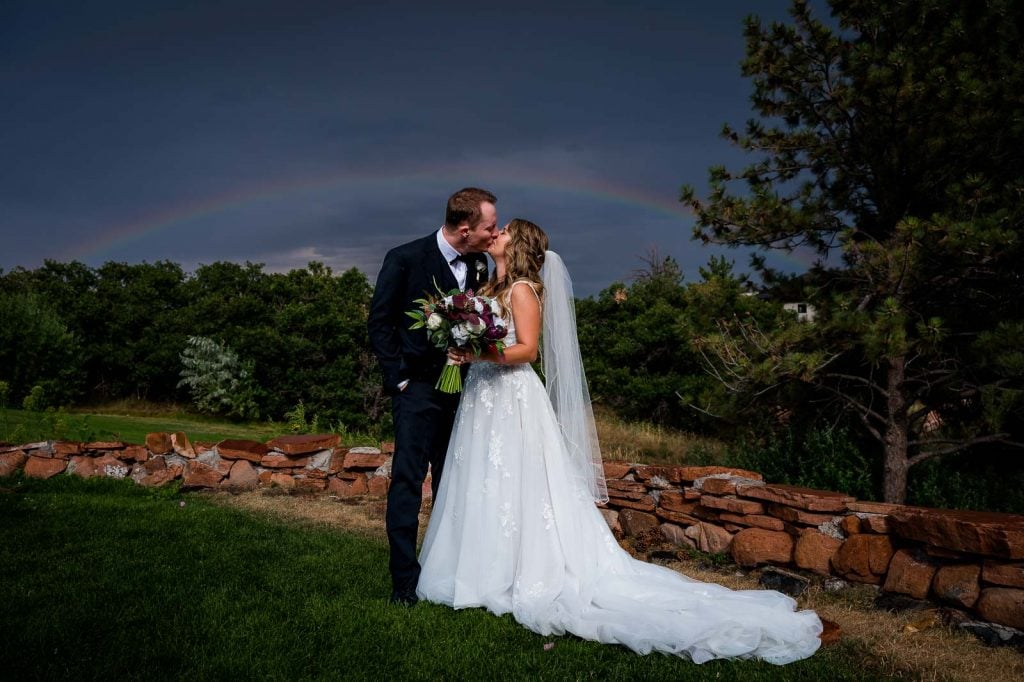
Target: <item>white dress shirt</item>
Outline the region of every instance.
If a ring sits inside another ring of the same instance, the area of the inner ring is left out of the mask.
[[[448,263],[451,270],[456,279],[460,290],[465,290],[468,270],[467,264],[464,261],[456,259],[461,255],[446,239],[443,233],[444,227],[442,226],[437,233],[437,239],[438,247]]]

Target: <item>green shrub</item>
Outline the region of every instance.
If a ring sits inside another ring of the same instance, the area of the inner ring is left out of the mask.
[[[724,462],[728,465],[760,472],[768,482],[783,483],[846,493],[862,499],[878,499],[880,476],[877,461],[853,440],[846,429],[825,430],[812,428],[803,433],[792,430],[760,440],[746,436],[727,447]]]

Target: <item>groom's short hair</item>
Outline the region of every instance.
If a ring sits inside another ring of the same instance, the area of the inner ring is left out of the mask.
[[[487,190],[470,187],[459,190],[448,198],[445,220],[446,227],[453,230],[463,223],[467,224],[471,227],[475,227],[481,219],[481,213],[480,206],[483,202],[496,203],[496,196]]]

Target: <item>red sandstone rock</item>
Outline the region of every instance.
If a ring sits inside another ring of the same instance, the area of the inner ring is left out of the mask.
[[[73,474],[83,478],[89,478],[97,474],[95,460],[92,456],[77,455],[70,458],[67,470],[69,474]]]
[[[728,551],[733,538],[732,534],[720,527],[710,523],[700,522],[685,529],[684,534],[695,541],[697,548],[701,551],[717,554],[724,553]]]
[[[167,468],[166,459],[162,456],[157,456],[149,459],[144,462],[144,466],[147,472],[151,474]]]
[[[680,513],[691,513],[698,503],[695,501],[687,501],[683,492],[679,491],[666,490],[661,493],[658,504],[659,508]]]
[[[108,453],[100,457],[94,458],[93,462],[96,470],[96,475],[110,478],[121,479],[125,478],[130,472],[130,467],[113,455]]]
[[[286,489],[295,489],[295,479],[290,475],[279,472],[272,472],[270,478],[270,484],[273,486],[277,486]]]
[[[177,454],[190,459],[196,457],[196,452],[186,434],[181,431],[170,434],[171,449]]]
[[[932,589],[935,595],[944,600],[965,608],[971,608],[980,596],[979,578],[981,573],[981,567],[978,563],[941,566],[936,573],[932,582]]]
[[[708,477],[699,479],[700,488],[706,493],[721,495],[735,495],[737,485],[745,485],[758,484],[758,480],[740,476],[730,476],[726,477]]]
[[[739,468],[718,466],[689,466],[680,468],[679,480],[692,482],[698,479],[713,475],[725,474],[743,477],[759,481],[763,481],[763,476],[759,473]]]
[[[743,515],[728,513],[722,513],[719,517],[721,521],[736,524],[741,526],[761,528],[768,530],[780,531],[784,530],[784,523],[780,520],[770,516],[759,514],[747,514]]]
[[[801,509],[773,503],[768,505],[768,513],[787,522],[809,526],[820,526],[821,524],[831,522],[835,516],[828,514],[813,513]]]
[[[638,481],[632,480],[607,480],[608,491],[608,495],[624,493],[631,493],[639,495],[647,495],[647,486]]]
[[[215,447],[222,458],[236,460],[243,460],[255,463],[259,463],[269,450],[265,444],[253,440],[239,439],[229,439],[218,442]]]
[[[0,478],[11,476],[24,465],[28,458],[22,450],[13,450],[0,455]]]
[[[272,477],[275,472],[272,470],[268,470],[264,469],[260,470],[257,470],[260,485],[270,486],[272,482]]]
[[[328,479],[328,488],[331,493],[339,497],[344,498],[365,494],[369,491],[365,474],[360,474],[352,480],[345,480],[333,477]]]
[[[984,620],[1013,628],[1024,629],[1024,590],[1004,587],[990,587],[982,590],[981,595],[976,604],[975,609]]]
[[[989,560],[985,560],[981,577],[984,582],[1002,586],[1024,588],[1024,563],[1008,563]]]
[[[387,455],[393,455],[395,451],[395,444],[393,441],[381,442],[380,447],[381,452]]]
[[[633,509],[624,509],[619,512],[619,521],[622,531],[625,536],[634,536],[658,527],[659,523],[657,519],[654,515]]]
[[[388,464],[391,457],[380,452],[375,448],[354,448],[349,450],[344,459],[343,468],[351,470],[375,470],[381,466]]]
[[[261,458],[260,463],[262,467],[277,469],[305,467],[309,462],[309,457],[293,457],[277,452],[270,452]]]
[[[149,458],[149,452],[145,447],[138,445],[128,445],[123,449],[112,454],[123,461],[140,462],[146,462]]]
[[[614,507],[625,501],[644,501],[645,503],[649,500],[653,501],[653,498],[641,484],[642,491],[630,492],[608,488],[609,503]]]
[[[321,492],[325,490],[327,486],[326,480],[320,478],[300,477],[296,476],[294,479],[296,490],[315,493]]]
[[[681,482],[681,472],[680,467],[649,465],[634,466],[634,471],[637,478],[645,482],[650,481],[655,478],[660,478],[671,483],[677,483]]]
[[[692,487],[684,487],[682,490],[683,495],[683,499],[689,501],[699,501],[702,493],[700,490]]]
[[[183,482],[183,486],[187,488],[218,488],[223,478],[223,474],[216,468],[198,461],[191,461],[188,465]]]
[[[636,500],[618,498],[610,498],[609,503],[611,507],[623,509],[632,509],[649,513],[657,511],[654,500],[650,495],[645,495]]]
[[[842,518],[840,526],[846,535],[853,535],[861,533],[861,519],[855,515],[850,515]]]
[[[906,594],[917,599],[925,599],[930,591],[932,580],[936,572],[936,567],[927,561],[923,554],[903,549],[894,554],[889,564],[883,589],[887,592]]]
[[[614,535],[618,536],[622,536],[622,528],[619,522],[619,512],[612,509],[604,508],[600,508],[599,510],[607,525]]]
[[[166,468],[152,472],[145,476],[139,481],[140,485],[148,487],[159,487],[175,479],[181,472],[176,468]]]
[[[231,465],[227,477],[220,485],[231,490],[252,490],[256,488],[259,482],[259,477],[257,472],[249,460],[243,459],[236,459]]]
[[[711,495],[702,495],[700,499],[700,504],[705,507],[734,513],[742,515],[747,514],[764,514],[765,510],[764,505],[759,502],[748,500],[739,499],[734,497],[719,497]]]
[[[367,480],[368,481],[367,485],[369,494],[382,497],[387,495],[389,484],[389,479],[381,476],[375,476]]]
[[[1024,516],[1020,515],[965,511],[959,511],[913,508],[905,508],[890,515],[889,524],[893,535],[953,551],[978,554],[997,558],[1018,559],[1024,558]]]
[[[661,523],[660,530],[667,541],[676,546],[695,548],[696,544],[694,540],[686,536],[684,528],[672,523]]]
[[[819,637],[823,647],[828,646],[837,642],[841,639],[841,627],[836,623],[822,618],[821,621],[823,626],[823,630]]]
[[[73,456],[80,455],[82,451],[81,443],[64,441],[59,441],[54,443],[53,444],[53,456],[67,459]]]
[[[793,550],[793,540],[787,533],[756,528],[747,528],[737,533],[732,539],[730,551],[737,564],[746,567],[754,567],[767,563],[785,564],[791,562]]]
[[[746,497],[784,505],[811,512],[821,512],[838,513],[845,512],[849,503],[855,500],[852,496],[830,491],[825,491],[786,485],[774,484],[776,485],[737,485],[737,494],[742,497]]]
[[[171,442],[170,434],[159,432],[147,434],[145,445],[152,455],[163,455],[171,453],[173,450]]]
[[[655,512],[658,517],[666,521],[683,526],[688,526],[696,524],[700,522],[698,518],[689,514],[669,510],[662,508],[658,508]]]
[[[68,464],[67,460],[57,458],[41,457],[33,455],[28,458],[24,466],[24,476],[31,478],[35,478],[48,479],[61,473],[67,468]]]
[[[721,524],[721,516],[722,512],[714,509],[708,508],[698,504],[693,510],[692,515],[702,520],[717,524]]]
[[[867,514],[861,517],[861,532],[881,534],[889,534],[890,530],[887,516],[880,514]]]
[[[292,455],[301,455],[333,448],[339,444],[340,438],[337,434],[319,434],[317,435],[291,435],[275,438],[266,444],[271,448]]]
[[[22,449],[28,456],[49,457],[53,457],[52,441],[41,441],[12,447],[11,450],[16,449]]]
[[[842,540],[826,535],[816,530],[807,529],[797,538],[794,550],[794,562],[800,568],[812,571],[821,575],[831,575],[831,560],[843,543]]]
[[[840,547],[831,560],[836,573],[852,581],[879,584],[895,551],[890,538],[886,536],[860,534],[848,538]]]
[[[849,511],[860,513],[888,514],[895,511],[907,508],[903,505],[879,502],[859,501],[854,501],[847,504]]]
[[[340,446],[333,449],[331,455],[330,460],[327,466],[327,472],[330,474],[336,474],[340,472],[344,469],[344,461],[350,448]]]
[[[617,479],[621,479],[628,475],[632,469],[632,465],[630,463],[618,461],[604,461],[603,465],[605,476],[608,482]]]

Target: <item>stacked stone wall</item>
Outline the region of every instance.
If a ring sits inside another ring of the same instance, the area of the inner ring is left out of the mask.
[[[742,567],[780,566],[877,586],[885,592],[944,604],[977,619],[1024,630],[1024,516],[935,509],[861,501],[841,493],[766,483],[758,472],[725,467],[655,466],[613,461],[604,463],[610,500],[600,511],[618,537],[656,537],[677,546],[730,555]],[[160,486],[178,480],[185,489],[243,491],[266,487],[347,497],[386,495],[390,480],[391,443],[377,447],[345,447],[336,435],[286,436],[268,441],[232,440],[193,444],[184,433],[152,433],[143,446],[114,441],[85,443],[56,441],[0,446],[0,478],[22,471],[26,477],[47,478],[58,475],[128,478],[143,486]],[[424,497],[430,496],[429,479],[424,485]]]
[[[766,483],[757,472],[721,467],[664,467],[605,462],[610,501],[602,511],[611,528],[624,536],[638,536],[656,531],[673,544],[712,553],[725,553],[745,568],[775,565],[877,586],[884,592],[947,605],[971,617],[1013,628],[1024,629],[1024,515],[944,510],[857,500],[841,493]]]

